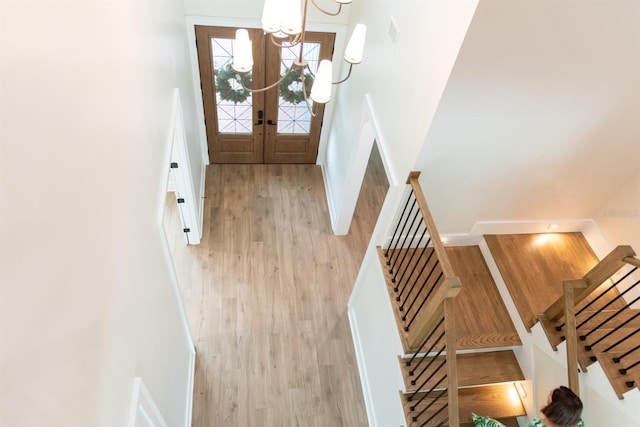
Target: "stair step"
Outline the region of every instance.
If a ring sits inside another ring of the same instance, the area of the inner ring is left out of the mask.
[[[504,384],[464,388],[458,389],[460,423],[467,423],[471,421],[471,412],[497,419],[517,417],[527,415],[519,397],[514,384]],[[435,398],[439,393],[435,392],[421,400],[426,393],[417,393],[413,396],[413,400],[409,402],[409,394],[401,393],[401,397],[407,420],[408,427],[420,426],[446,404],[446,394],[434,403]],[[439,413],[426,425],[437,425],[447,417],[446,408]],[[412,414],[418,414],[431,404],[431,406],[420,416],[418,421],[413,421]],[[409,410],[413,406],[413,411]]]
[[[526,380],[512,350],[498,351],[458,354],[456,358],[458,377],[458,387],[465,387]],[[434,370],[441,365],[444,360],[444,356],[438,356],[434,362],[432,357],[418,357],[414,359],[411,366],[407,366],[408,358],[399,358],[401,368],[407,391],[415,391],[422,385],[425,380],[430,379],[424,387],[430,389],[435,386],[440,376],[436,375],[429,379]],[[411,384],[411,380],[415,380],[416,384]]]
[[[462,289],[455,300],[457,349],[474,349],[521,345],[521,341],[506,307],[484,258],[479,246],[455,246],[445,248],[455,274],[460,278]],[[478,309],[481,307],[490,307],[490,309]]]
[[[539,315],[539,320],[544,331],[553,349],[556,350],[558,345],[563,342],[563,338],[565,335],[565,330],[557,331],[556,326],[562,324],[562,321],[558,322],[552,322],[548,321]],[[639,328],[631,322],[602,340],[597,346],[602,349],[607,347]],[[586,341],[579,341],[579,344],[586,345],[593,343],[614,329],[610,327],[602,327],[588,336]],[[632,339],[625,343],[619,348],[631,348],[636,344],[636,340]],[[578,336],[584,335],[590,331],[583,327],[578,330]]]
[[[610,324],[619,324],[629,321],[625,326],[636,328],[640,328],[640,315],[637,314],[640,310],[627,308],[616,314],[617,310],[602,310],[599,312],[591,319],[579,327],[579,329],[584,329],[588,330],[598,325],[603,322],[611,316],[615,315],[613,319],[604,324],[604,326],[608,326]],[[586,311],[577,316],[576,323],[578,325],[597,312],[591,311]],[[635,316],[639,316],[634,319],[632,318]]]
[[[462,283],[462,288],[455,300],[456,349],[475,349],[505,347],[521,345],[521,341],[478,246],[446,247],[452,267]],[[410,321],[417,305],[410,308],[416,292],[421,289],[425,279],[428,275],[435,260],[431,260],[428,267],[423,270],[420,262],[420,268],[412,269],[417,262],[412,255],[422,253],[422,249],[404,249],[388,250],[389,258],[384,257],[386,251],[378,247],[378,252],[398,328],[405,351],[410,353],[407,343],[408,332],[403,329]],[[391,266],[398,263],[408,272],[406,276],[402,274],[389,273],[390,266],[386,265],[387,260],[391,260]],[[424,288],[420,293],[419,302],[427,294],[428,289]],[[491,310],[479,311],[478,306],[491,307]],[[432,249],[428,248],[424,253],[427,258]],[[412,282],[419,284],[410,292]],[[408,315],[407,319],[402,319],[402,315]],[[406,258],[403,264],[399,261]],[[398,309],[402,306],[403,310]]]

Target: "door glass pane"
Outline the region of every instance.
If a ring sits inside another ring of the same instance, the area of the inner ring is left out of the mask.
[[[211,38],[213,64],[216,94],[217,117],[218,123],[218,132],[230,134],[247,134],[252,132],[252,105],[251,92],[244,90],[239,80],[240,75],[234,72],[231,67],[233,56],[233,39]],[[245,87],[250,88],[252,73],[248,73],[244,79]]]
[[[278,133],[297,134],[308,134],[310,129],[311,117],[302,92],[302,78],[301,73],[297,70],[293,70],[285,80],[280,84],[277,129]],[[307,42],[304,46],[303,53],[303,57],[308,63],[310,70],[315,74],[319,63],[320,43],[311,43]],[[287,70],[284,64],[291,64],[299,55],[299,45],[291,47],[286,45],[281,49],[282,63],[280,73],[283,77]],[[307,96],[309,96],[313,78],[307,69],[305,70],[305,84]],[[313,107],[313,101],[308,97],[309,106]]]

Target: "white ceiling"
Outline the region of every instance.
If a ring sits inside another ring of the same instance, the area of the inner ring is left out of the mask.
[[[467,232],[475,221],[588,218],[622,186],[640,172],[640,0],[547,1],[481,0],[426,138],[417,166],[423,173],[421,180],[441,232]]]

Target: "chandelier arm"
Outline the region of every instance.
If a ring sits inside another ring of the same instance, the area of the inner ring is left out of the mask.
[[[293,67],[289,67],[287,71],[279,80],[272,84],[266,87],[258,89],[250,89],[245,86],[244,83],[242,76],[241,75],[240,82],[241,84],[243,89],[251,93],[258,93],[266,91],[278,85],[290,74],[293,69]],[[240,74],[248,74],[246,73],[237,73]]]
[[[332,82],[332,85],[337,85],[342,83],[346,81],[350,76],[352,71],[353,65],[353,63],[350,63],[350,65],[347,76],[341,80],[336,82]]]
[[[270,33],[270,35],[269,39],[272,44],[279,48],[292,47],[296,46],[301,43],[302,39],[300,34],[296,35],[294,38],[287,41],[288,45],[285,46],[283,43],[276,42],[278,38],[273,34],[275,33]]]
[[[332,16],[336,16],[340,14],[342,8],[342,4],[339,4],[338,10],[335,12],[330,12],[325,10],[317,4],[315,0],[311,0],[314,6],[321,12],[327,15]]]
[[[314,107],[316,107],[316,102],[313,107],[310,104],[308,98],[306,91],[305,81],[304,72],[302,72],[302,90],[306,106],[311,116],[315,118],[317,115],[317,109],[314,113]],[[309,68],[307,65],[307,69]]]

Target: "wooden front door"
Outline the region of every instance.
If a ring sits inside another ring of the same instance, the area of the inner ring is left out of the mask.
[[[205,122],[211,163],[315,163],[317,155],[324,105],[313,106],[313,101],[308,100],[315,112],[315,118],[310,114],[301,91],[301,83],[291,75],[281,84],[265,92],[249,92],[244,90],[236,74],[232,72],[230,66],[233,56],[233,40],[237,28],[196,26],[196,37],[205,116]],[[299,46],[281,48],[273,44],[261,29],[249,29],[249,35],[253,44],[254,67],[244,80],[245,87],[261,88],[278,80],[285,72],[285,68],[299,53]],[[331,58],[335,36],[331,33],[306,33],[303,55],[314,73],[320,60]],[[312,81],[311,76],[307,74],[305,78]]]

